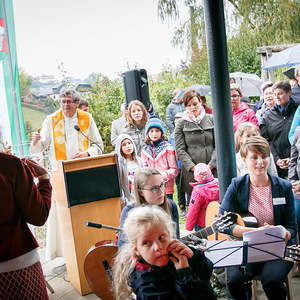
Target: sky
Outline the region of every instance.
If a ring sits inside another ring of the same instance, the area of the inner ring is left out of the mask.
[[[14,9],[18,64],[28,75],[35,76],[45,74],[55,75],[58,79],[61,74],[58,70],[58,65],[63,61],[67,75],[83,79],[93,72],[100,73],[114,79],[118,74],[136,66],[146,69],[148,74],[158,74],[164,65],[178,66],[181,60],[185,60],[186,56],[185,51],[172,47],[171,42],[175,25],[168,23],[164,23],[158,18],[157,9],[157,0],[25,0],[13,0]]]

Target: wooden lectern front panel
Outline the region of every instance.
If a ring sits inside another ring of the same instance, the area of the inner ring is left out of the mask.
[[[85,222],[89,221],[118,227],[121,210],[120,197],[109,198],[96,201],[94,198],[91,202],[70,206],[68,196],[68,188],[66,178],[67,172],[76,172],[83,170],[86,172],[102,166],[106,167],[116,165],[116,159],[115,155],[104,155],[101,156],[62,162],[62,165],[58,174],[53,183],[57,185],[58,190],[62,193],[57,200],[57,205],[59,222],[59,226],[62,232],[64,255],[66,259],[67,272],[68,278],[74,287],[83,295],[91,292],[85,277],[83,268],[85,256],[90,248],[98,242],[104,240],[115,240],[116,236],[116,232],[111,230],[93,228],[85,226]],[[91,185],[82,185],[82,188],[88,187],[89,190],[85,192],[90,193]],[[89,177],[82,177],[83,183]],[[114,179],[118,182],[118,177]]]

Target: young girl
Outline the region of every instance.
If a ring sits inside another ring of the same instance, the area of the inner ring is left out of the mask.
[[[147,122],[148,118],[148,114],[146,109],[142,102],[141,102],[137,100],[133,100],[135,101],[131,101],[128,107],[127,121],[124,126],[121,132],[127,134],[132,137],[133,140],[136,147],[137,152],[136,152],[138,156],[140,156],[143,145],[144,147],[145,131],[145,126]]]
[[[125,221],[130,210],[137,206],[146,205],[155,205],[159,206],[165,210],[171,217],[173,221],[176,225],[176,237],[179,238],[179,220],[177,207],[174,201],[167,199],[165,195],[165,184],[162,176],[160,172],[155,169],[149,168],[144,168],[137,171],[134,176],[134,181],[133,190],[131,196],[132,202],[125,206],[121,212],[120,221],[120,225],[122,228]],[[120,232],[118,238],[118,246],[121,247],[126,239],[126,235]]]
[[[142,167],[142,163],[141,159],[137,156],[135,144],[130,136],[125,134],[121,134],[116,141],[115,148],[118,158],[120,175],[120,179],[122,190],[122,194],[123,202],[126,206],[130,200],[130,195],[132,188],[134,175],[138,169]]]
[[[190,184],[193,186],[193,190],[191,196],[188,212],[186,219],[186,230],[193,230],[193,228],[197,231],[206,226],[205,221],[206,210],[209,202],[214,201],[219,201],[219,185],[218,180],[214,178],[210,169],[205,163],[200,163],[195,166],[194,173],[194,177],[197,182]]]
[[[173,222],[167,213],[157,206],[144,206],[133,209],[129,214],[124,224],[124,231],[129,241],[120,249],[114,262],[113,271],[113,287],[116,299],[131,299],[132,293],[136,295],[136,300],[159,299],[163,300],[182,299],[205,299],[207,300],[216,299],[209,282],[212,271],[211,263],[206,258],[201,250],[190,248],[177,240],[172,240],[173,230]]]
[[[160,119],[156,118],[151,118],[146,125],[146,140],[145,138],[146,146],[142,149],[141,158],[144,166],[154,168],[160,171],[166,184],[165,189],[166,194],[169,199],[173,200],[174,185],[175,179],[178,173],[178,168],[176,156],[176,152],[171,144],[167,142],[167,139],[165,135],[165,130],[162,123]]]
[[[236,158],[237,172],[237,176],[242,176],[248,173],[249,173],[244,162],[244,161],[241,156],[240,153],[241,146],[245,143],[246,139],[253,136],[260,136],[260,133],[256,126],[252,123],[248,122],[243,122],[245,123],[240,124],[235,133],[235,144]],[[269,173],[275,176],[279,176],[278,175],[275,163],[274,164],[274,159],[272,154],[270,154],[270,163],[268,169],[268,173]]]

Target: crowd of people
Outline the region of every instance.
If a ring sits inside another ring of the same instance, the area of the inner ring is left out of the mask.
[[[224,232],[239,238],[246,232],[281,224],[285,230],[285,239],[287,243],[295,242],[300,222],[300,118],[299,99],[293,99],[291,85],[287,82],[268,83],[262,84],[262,100],[253,108],[243,101],[243,95],[238,85],[230,83],[230,91],[238,177],[234,178],[223,199],[219,199],[219,186],[217,171],[213,111],[206,103],[205,97],[194,90],[177,91],[166,112],[166,125],[153,110],[148,111],[142,102],[135,100],[121,106],[121,117],[112,122],[111,141],[118,159],[122,210],[119,225],[124,229],[118,236],[119,251],[115,261],[113,288],[117,299],[128,299],[132,292],[139,299],[197,299],[202,295],[204,299],[216,299],[209,282],[213,266],[201,251],[180,242],[179,215],[185,218],[187,230],[199,230],[211,224],[205,224],[206,209],[210,201],[220,201],[220,212],[250,213],[256,217],[258,225],[256,229],[234,224]],[[59,160],[79,158],[103,154],[103,142],[92,116],[88,111],[88,103],[80,101],[74,91],[66,91],[60,95],[60,109],[45,119],[41,131],[33,132],[30,152],[37,153],[49,148],[51,167],[55,171]],[[49,180],[45,170],[37,168],[32,162],[9,158],[4,154],[0,159],[6,162],[8,170],[11,164],[19,165],[21,174],[10,174],[15,177],[22,176],[27,178],[26,188],[32,201],[30,208],[22,205],[24,195],[19,194],[20,200],[13,200],[15,190],[7,190],[6,175],[0,178],[13,201],[19,201],[22,209],[18,209],[18,224],[14,228],[17,237],[23,231],[31,238],[13,254],[0,243],[1,256],[0,267],[5,266],[5,273],[0,268],[0,283],[4,279],[3,274],[15,272],[14,261],[30,254],[33,268],[40,268],[34,250],[37,244],[28,232],[26,221],[39,226],[46,221],[50,209]],[[292,267],[292,263],[279,260],[257,264],[248,264],[244,274],[239,267],[228,267],[228,287],[233,299],[250,299],[251,289],[245,282],[260,274],[264,291],[269,299],[285,299],[286,290],[283,282]],[[46,246],[47,259],[62,255],[56,220],[55,202],[53,201],[49,217]],[[0,232],[5,232],[8,241],[14,237],[1,227]],[[37,187],[33,182],[33,177],[38,177],[40,181]],[[177,200],[173,195],[177,185]],[[28,266],[24,263],[20,271]],[[295,72],[300,73],[300,69],[296,67]],[[16,215],[11,211],[12,218]],[[16,185],[16,190],[22,189]]]

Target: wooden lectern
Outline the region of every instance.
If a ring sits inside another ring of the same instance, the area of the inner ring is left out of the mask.
[[[53,197],[56,201],[59,226],[62,233],[64,258],[66,259],[66,264],[68,279],[82,296],[91,292],[84,274],[84,259],[89,249],[98,242],[102,240],[115,240],[115,231],[94,229],[89,227],[84,226],[86,221],[101,223],[118,227],[121,209],[120,199],[121,195],[119,182],[118,171],[117,158],[115,154],[106,154],[98,156],[72,160],[62,161],[57,172],[52,173]]]

